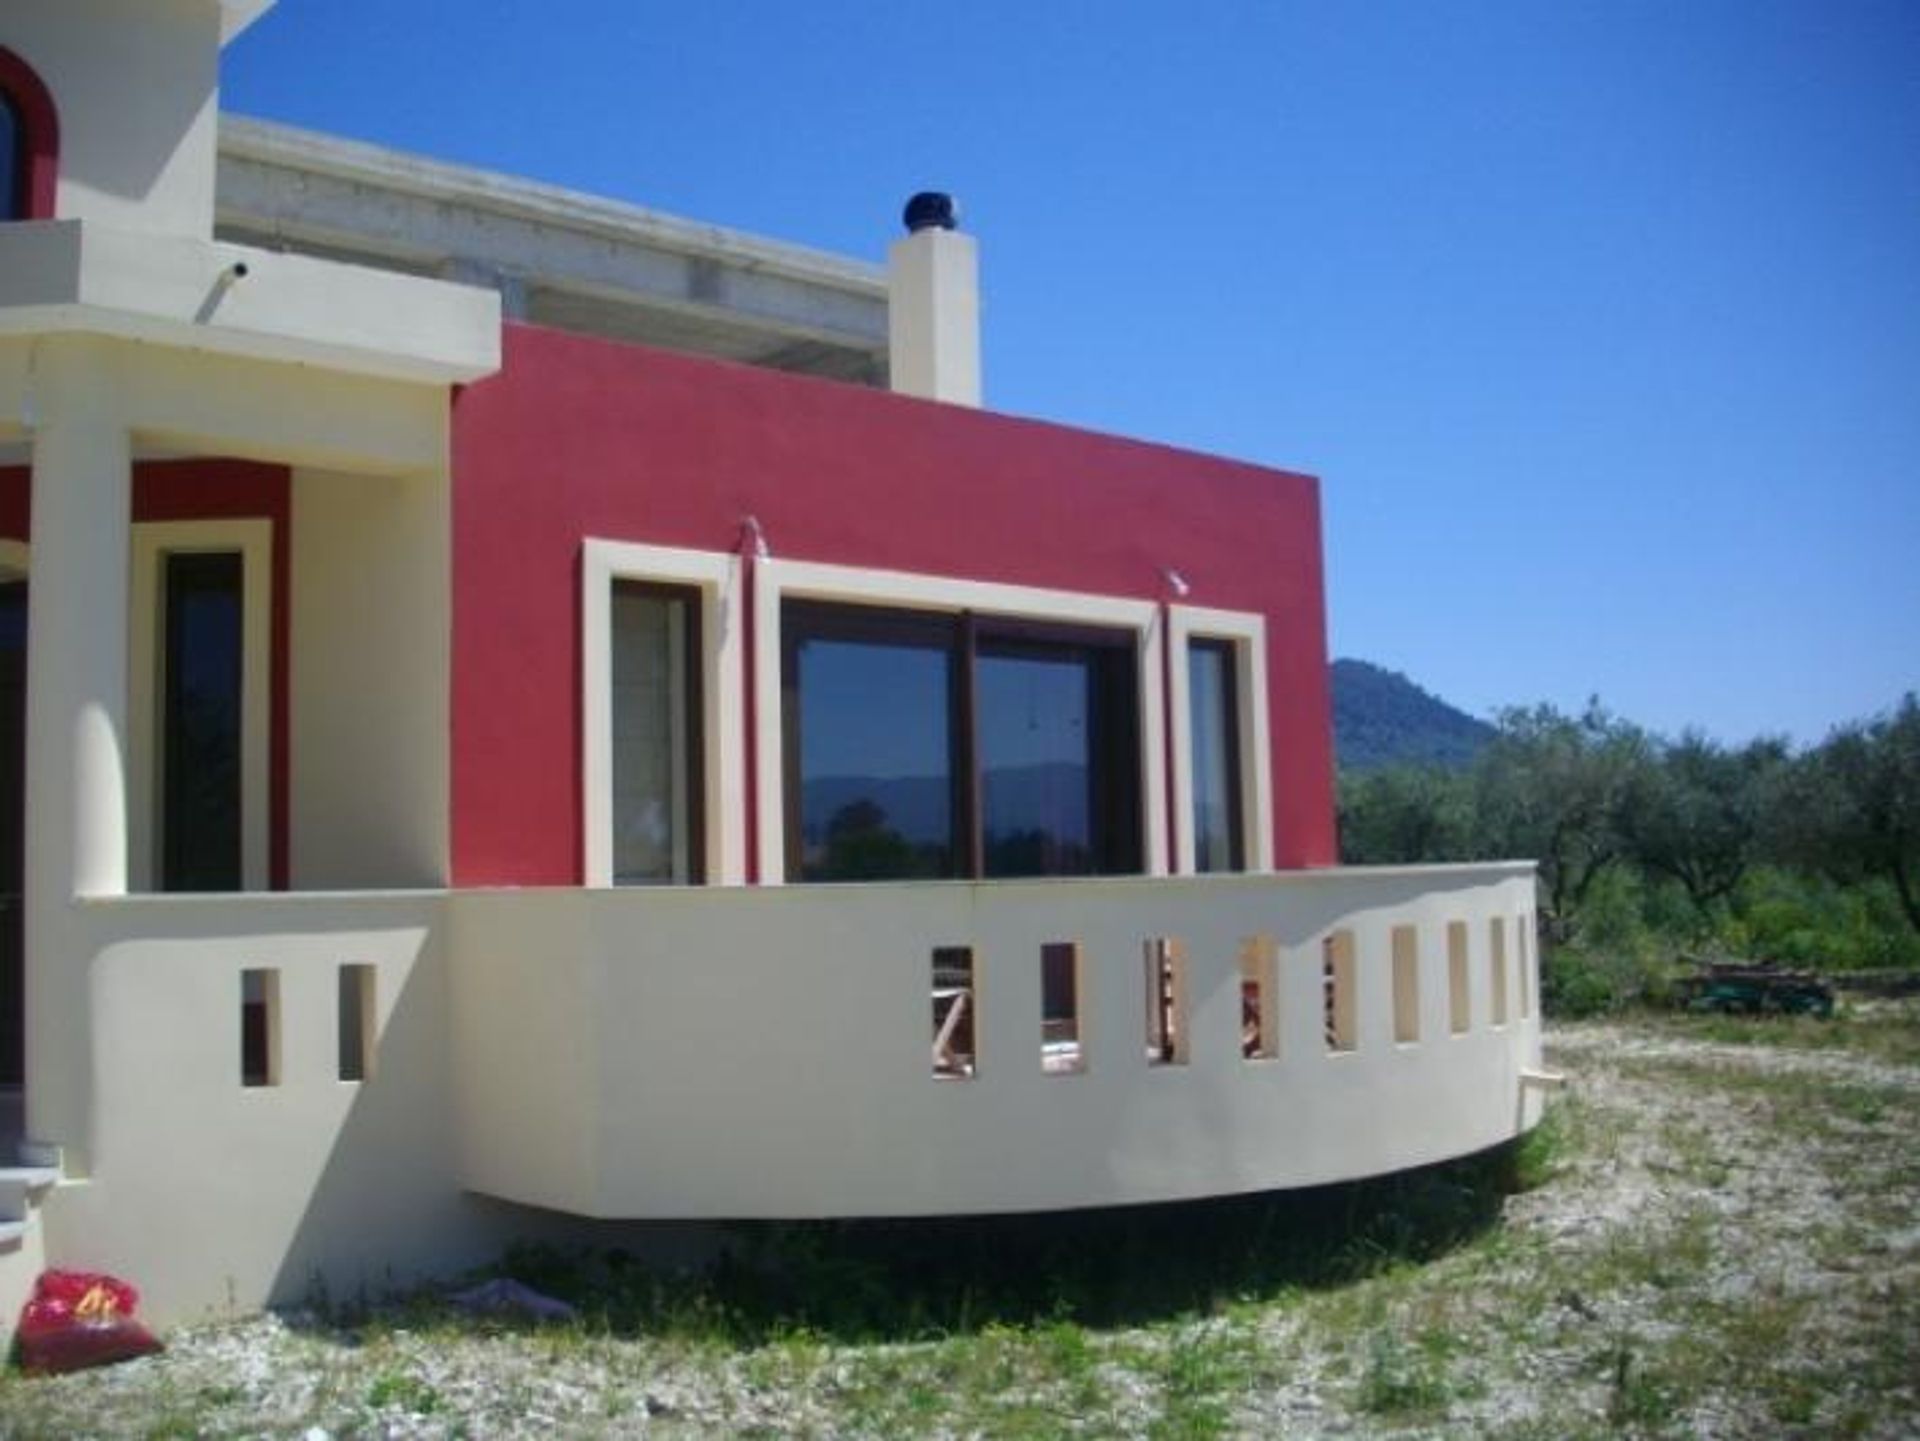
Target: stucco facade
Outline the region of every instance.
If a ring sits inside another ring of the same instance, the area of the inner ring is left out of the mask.
[[[162,1320],[402,1281],[479,1262],[517,1236],[581,1237],[607,1222],[1018,1211],[1175,1200],[1373,1175],[1496,1145],[1534,1124],[1542,1100],[1529,864],[1367,871],[1336,866],[1318,490],[1312,478],[981,410],[971,240],[936,226],[898,241],[888,270],[257,124],[217,133],[217,50],[263,3],[26,0],[0,16],[0,85],[18,136],[12,209],[0,228],[0,635],[20,712],[18,957],[0,1002],[19,1016],[17,1165],[0,1180],[0,1317],[48,1263],[113,1269],[138,1282]]]

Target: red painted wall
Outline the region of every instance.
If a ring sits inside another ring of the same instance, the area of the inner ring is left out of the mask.
[[[1162,566],[1178,569],[1193,585],[1186,603],[1266,614],[1278,865],[1332,865],[1336,857],[1317,482],[1309,477],[845,385],[510,324],[501,374],[463,390],[454,402],[452,848],[455,885],[575,885],[581,880],[579,583],[583,537],[726,551],[737,547],[743,516],[759,516],[775,556],[1163,600]]]
[[[284,467],[221,458],[135,463],[132,480],[132,519],[137,522],[249,518],[267,518],[273,525],[271,594],[269,704],[269,880],[273,889],[286,889],[288,882],[288,837],[290,622],[290,472]],[[24,467],[0,467],[0,537],[31,542],[31,473]]]

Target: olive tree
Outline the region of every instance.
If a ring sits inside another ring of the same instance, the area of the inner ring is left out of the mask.
[[[1892,713],[1837,729],[1795,768],[1781,813],[1780,828],[1788,849],[1802,861],[1844,883],[1875,877],[1891,884],[1908,924],[1920,932],[1920,701],[1910,692]]]
[[[1351,864],[1403,864],[1467,860],[1473,856],[1473,826],[1471,779],[1463,772],[1428,766],[1399,766],[1342,776],[1339,791],[1339,832],[1342,861]]]
[[[1730,897],[1760,855],[1767,828],[1777,808],[1776,794],[1789,757],[1785,743],[1769,738],[1735,749],[1727,748],[1692,730],[1676,741],[1655,747],[1646,764],[1637,767],[1623,797],[1617,825],[1630,858],[1646,872],[1678,882],[1703,920],[1711,920],[1715,905]]]
[[[1599,877],[1621,860],[1625,848],[1620,818],[1626,799],[1649,760],[1649,745],[1642,731],[1606,711],[1595,698],[1579,716],[1568,715],[1549,705],[1504,710],[1497,717],[1498,731],[1474,770],[1479,851],[1486,856],[1536,859],[1544,894],[1541,923],[1550,939],[1565,940],[1573,933],[1579,911]]]

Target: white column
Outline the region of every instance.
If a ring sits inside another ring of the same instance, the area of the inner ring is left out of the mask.
[[[74,898],[125,894],[127,883],[126,727],[130,442],[118,404],[111,352],[96,341],[60,340],[41,344],[34,373],[31,564],[29,597],[25,880],[28,1130],[33,1139],[86,1150],[89,1076],[88,956]]]

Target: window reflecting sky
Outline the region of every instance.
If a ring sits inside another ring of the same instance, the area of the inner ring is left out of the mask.
[[[955,874],[949,651],[902,644],[817,639],[803,642],[798,648],[801,748],[801,869],[806,878],[856,880],[936,876]]]
[[[1089,661],[1082,652],[1058,651],[1051,654],[980,654],[976,670],[985,857],[989,875],[1074,874],[1092,869],[1090,703]]]
[[[988,768],[1036,765],[1064,761],[1084,764],[1086,759],[1089,681],[1086,660],[1079,653],[1068,652],[1052,655],[980,654],[976,675],[980,739],[983,761]]]
[[[799,648],[803,774],[808,778],[854,776],[893,779],[947,774],[950,747],[949,656],[945,650],[916,646],[816,639],[805,641]]]

